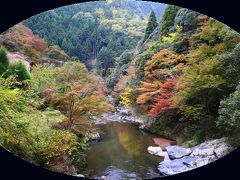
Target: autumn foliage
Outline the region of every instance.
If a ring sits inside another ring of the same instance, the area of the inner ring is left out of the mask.
[[[154,97],[159,93],[159,89],[161,85],[161,83],[157,81],[151,82],[145,82],[143,81],[141,86],[142,87],[138,88],[139,95],[140,94],[137,98],[137,104],[145,104],[153,99],[153,97]]]
[[[34,49],[39,52],[42,53],[47,47],[48,46],[46,41],[43,39],[33,34],[32,30],[28,28],[22,24],[21,23],[14,26],[12,31],[11,32],[13,37],[11,38],[21,45],[27,47],[25,48],[30,48]]]
[[[155,117],[169,108],[173,101],[169,99],[173,96],[176,83],[176,79],[182,72],[182,67],[185,67],[186,59],[185,55],[180,55],[172,51],[167,49],[163,49],[155,54],[153,56],[147,63],[145,69],[145,73],[146,77],[145,81],[142,81],[141,85],[138,89],[139,95],[137,98],[137,104],[147,104],[150,108],[149,115]]]
[[[178,54],[172,51],[167,49],[164,49],[155,54],[153,56],[147,63],[146,67],[145,68],[145,75],[148,77],[146,78],[162,80],[163,81],[168,78],[172,78],[172,77],[177,75],[180,73],[181,69],[184,65],[186,63],[186,59],[185,55],[181,54]]]
[[[156,117],[162,113],[168,110],[174,108],[172,107],[173,101],[172,99],[171,99],[176,92],[176,79],[170,79],[168,80],[162,84],[159,90],[159,95],[155,98],[154,102],[156,102],[151,106],[152,108],[149,113],[150,116],[155,117]]]

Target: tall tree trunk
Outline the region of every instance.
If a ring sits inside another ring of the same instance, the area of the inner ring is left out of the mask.
[[[73,122],[74,108],[75,103],[74,100],[74,95],[71,95],[70,98],[70,103],[69,112],[69,116],[70,130],[72,128]]]

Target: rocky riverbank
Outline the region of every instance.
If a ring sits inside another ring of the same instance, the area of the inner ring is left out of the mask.
[[[148,152],[151,154],[164,157],[164,161],[159,164],[158,167],[159,172],[164,176],[172,175],[191,170],[202,166],[212,162],[224,156],[234,149],[233,148],[229,143],[229,142],[228,138],[222,138],[220,139],[210,140],[203,143],[199,145],[192,147],[187,147],[179,146],[175,145],[166,147],[166,150],[163,150],[160,146],[154,147],[150,146],[149,148],[148,146]]]
[[[212,162],[222,157],[232,151],[233,147],[229,143],[228,138],[223,137],[225,138],[210,140],[193,147],[189,147],[174,145],[177,142],[161,138],[153,138],[154,142],[159,146],[154,147],[152,146],[148,147],[148,152],[154,155],[164,157],[164,161],[159,164],[157,168],[160,174],[164,176],[172,175],[191,170],[202,166]],[[110,121],[125,122],[130,122],[139,124],[139,129],[146,129],[147,126],[146,121],[142,120],[145,118],[138,118],[141,116],[135,116],[130,109],[120,106],[116,106],[114,112],[110,113],[104,113],[102,116],[95,119],[96,124],[104,124]],[[91,135],[91,139],[96,140],[100,139],[101,135],[97,133]]]
[[[125,122],[129,122],[139,124],[139,127],[143,127],[144,126],[142,121],[139,119],[134,117],[129,109],[124,107],[117,106],[113,112],[105,113],[104,113],[99,117],[92,117],[93,121],[94,120],[96,125],[105,124],[109,122],[120,122],[124,123]],[[89,142],[93,141],[100,140],[102,135],[102,132],[95,130],[93,131],[88,133],[87,136],[89,140]]]
[[[202,166],[212,162],[222,157],[232,151],[233,147],[229,143],[228,138],[224,138],[211,140],[207,141],[196,146],[191,147],[187,147],[175,145],[173,145],[177,143],[174,141],[158,138],[153,139],[156,145],[160,145],[155,147],[152,146],[148,147],[148,152],[154,155],[164,157],[164,161],[159,164],[157,168],[160,174],[164,176],[172,175],[191,170]],[[110,121],[125,122],[130,122],[139,124],[139,129],[147,129],[148,125],[148,121],[145,117],[141,117],[141,115],[135,115],[131,109],[124,107],[120,106],[116,106],[114,112],[108,113],[104,113],[101,117],[95,118],[96,124],[104,124]],[[95,134],[93,139],[97,139],[101,136]]]
[[[128,122],[137,123],[141,126],[139,127],[143,126],[144,123],[142,119],[133,115],[130,109],[120,106],[116,106],[114,111],[109,113],[103,113],[101,117],[93,117],[95,121],[96,124],[104,124],[108,122],[114,121],[121,122]]]

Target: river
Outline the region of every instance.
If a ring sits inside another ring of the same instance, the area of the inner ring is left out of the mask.
[[[147,148],[150,146],[155,146],[153,139],[155,136],[140,130],[136,124],[128,122],[109,122],[106,124],[100,124],[99,126],[104,133],[100,141],[93,142],[90,144],[90,148],[87,152],[87,165],[86,172],[88,177],[100,179],[100,178],[107,179],[133,179],[152,178],[160,176],[157,170],[157,167],[160,162],[163,161],[163,158],[152,155],[147,152]]]

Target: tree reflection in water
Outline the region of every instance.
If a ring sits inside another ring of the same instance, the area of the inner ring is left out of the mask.
[[[154,136],[150,134],[143,132],[138,129],[136,125],[128,123],[112,122],[101,127],[105,133],[105,134],[100,142],[96,142],[92,144],[90,149],[87,154],[87,161],[88,165],[87,169],[90,173],[90,178],[94,175],[99,176],[105,176],[114,178],[119,176],[126,179],[135,177],[136,178],[150,178],[159,176],[156,167],[163,159],[149,154],[147,151],[148,146],[156,146],[153,141]]]

